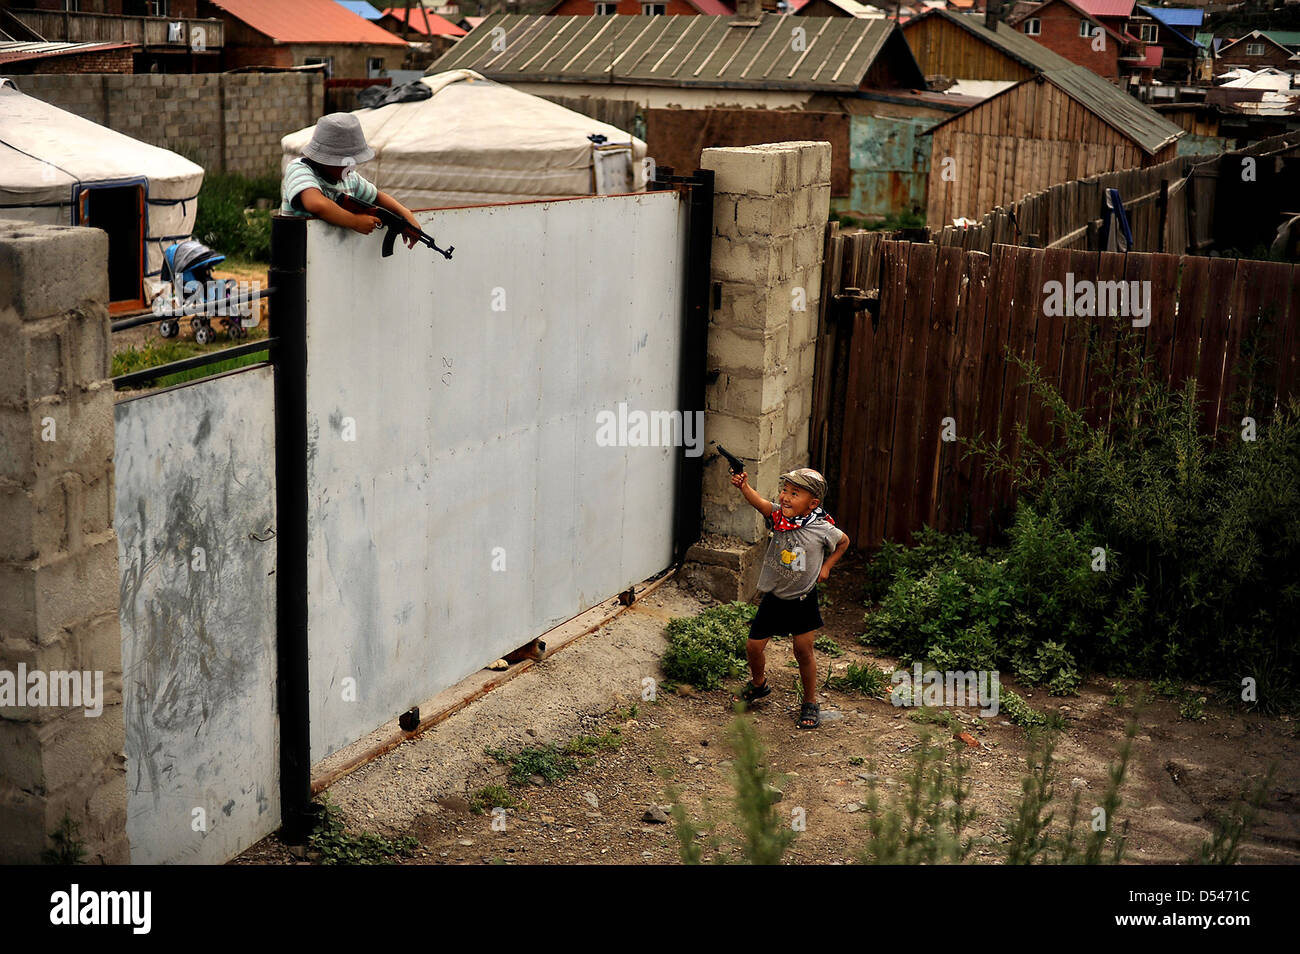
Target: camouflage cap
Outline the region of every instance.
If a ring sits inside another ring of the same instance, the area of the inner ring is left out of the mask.
[[[811,468],[799,468],[783,474],[779,477],[781,482],[788,482],[808,490],[816,499],[825,500],[827,491],[827,483],[822,474]]]

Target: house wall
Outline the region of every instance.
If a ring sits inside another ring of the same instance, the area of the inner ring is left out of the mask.
[[[237,172],[245,175],[278,174],[281,154],[280,137],[316,122],[324,110],[323,82],[320,73],[249,74],[31,75],[17,82],[21,90],[42,100],[137,139],[190,156],[211,172]]]
[[[1118,63],[1120,52],[1119,45],[1113,37],[1103,32],[1100,51],[1093,50],[1094,38],[1079,36],[1081,18],[1074,10],[1062,4],[1053,4],[1032,15],[1041,21],[1041,34],[1032,38],[1049,49],[1077,64],[1087,67],[1102,76],[1113,81],[1118,79],[1119,73]],[[1016,25],[1019,32],[1024,33],[1026,21],[1022,20]],[[1089,21],[1097,25],[1099,21]]]
[[[983,80],[1023,80],[1032,75],[1031,70],[1003,53],[941,17],[927,17],[904,26],[903,35],[925,76],[944,76],[956,79]]]
[[[948,224],[958,215],[976,219],[994,208],[1050,186],[1104,172],[1155,164],[1173,157],[1177,147],[1172,144],[1153,157],[1048,82],[1025,83],[987,101],[934,131],[932,138],[926,221],[932,228]]]
[[[70,74],[75,73],[132,73],[134,60],[132,51],[130,47],[84,54],[46,57],[34,60],[5,64],[4,73],[11,75],[29,75],[35,73]]]
[[[1246,53],[1248,41],[1238,43],[1225,53],[1221,51],[1220,57],[1215,63],[1214,70],[1215,76],[1239,67],[1257,70],[1269,67],[1284,70],[1295,70],[1298,64],[1290,62],[1291,52],[1262,40],[1264,47],[1264,54],[1260,56],[1251,56]]]
[[[116,15],[146,15],[146,4],[141,0],[81,0],[79,13],[100,13]],[[165,15],[169,17],[182,18],[196,18],[197,0],[170,0]],[[64,0],[17,0],[12,6],[22,9],[31,9],[51,11],[64,11]]]
[[[679,109],[651,109],[646,112],[648,153],[659,164],[669,166],[681,174],[699,169],[703,150],[715,147],[735,147],[787,141],[826,141],[831,147],[831,196],[848,196],[850,189],[849,137],[849,117],[842,112],[823,112],[728,109],[683,110]]]
[[[563,16],[588,16],[594,14],[594,0],[567,0],[548,13],[552,15]],[[683,0],[665,0],[665,15],[699,15],[699,11]],[[642,15],[642,3],[638,0],[619,0],[616,14]]]

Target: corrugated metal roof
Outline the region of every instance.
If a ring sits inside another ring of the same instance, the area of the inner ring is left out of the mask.
[[[845,92],[859,88],[865,74],[893,36],[895,55],[905,59],[898,72],[913,72],[909,81],[919,89],[925,81],[894,23],[878,19],[765,17],[757,26],[730,26],[741,17],[624,15],[604,17],[493,14],[430,67],[429,74],[466,67],[497,81],[629,83],[683,87],[791,89]],[[794,42],[796,27],[804,30],[803,44]],[[497,42],[497,29],[504,30],[504,43]]]
[[[400,21],[409,22],[410,29],[421,34],[433,36],[449,36],[458,37],[466,35],[466,31],[447,19],[427,9],[413,8],[384,8],[382,15],[392,16]]]
[[[1071,98],[1151,155],[1185,134],[1183,129],[1086,67],[1071,64],[1066,68],[1047,71],[1041,74],[1041,78],[1057,86]],[[1041,81],[1039,77],[1031,77],[951,118],[937,124],[926,131],[927,135],[975,109],[987,108],[1011,90],[1026,83]]]
[[[1127,18],[1131,16],[1136,0],[1075,0],[1075,2],[1091,16],[1102,17],[1114,17]]]
[[[352,13],[332,0],[277,0],[273,4],[262,0],[210,0],[214,5],[264,35],[285,43],[327,43],[383,45],[406,45],[402,39]]]
[[[1200,9],[1155,7],[1149,6],[1140,6],[1137,8],[1162,23],[1172,27],[1201,26],[1204,19],[1204,10]]]
[[[56,56],[71,55],[134,47],[131,43],[109,42],[12,41],[14,42],[0,42],[0,63],[9,63],[33,60]]]
[[[1088,68],[1080,66],[1072,66],[1068,69],[1054,70],[1044,74],[1047,79],[1111,126],[1132,140],[1149,154],[1155,153],[1184,134],[1184,130]]]

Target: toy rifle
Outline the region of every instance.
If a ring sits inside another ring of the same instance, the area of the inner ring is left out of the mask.
[[[387,209],[366,203],[346,193],[340,195],[336,202],[340,207],[355,214],[372,215],[379,219],[386,230],[382,248],[382,256],[387,257],[393,254],[395,242],[398,235],[413,237],[447,259],[451,259],[454,246],[450,246],[445,250],[439,247],[433,237],[415,227],[395,213]]]

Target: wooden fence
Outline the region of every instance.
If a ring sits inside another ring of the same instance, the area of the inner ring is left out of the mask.
[[[1155,166],[1117,171],[1063,183],[986,213],[979,224],[963,228],[949,226],[934,232],[931,239],[938,245],[990,252],[996,243],[1055,248],[1097,249],[1104,190],[1118,189],[1128,217],[1136,251],[1180,253],[1205,251],[1213,244],[1216,233],[1216,187],[1222,176],[1238,184],[1242,159],[1249,156],[1259,159],[1293,155],[1300,152],[1300,133],[1291,133],[1259,142],[1247,148],[1211,157],[1182,156]],[[1258,193],[1269,195],[1271,175],[1287,181],[1281,170],[1259,169]],[[1241,216],[1243,209],[1233,201],[1225,211],[1228,215]],[[1268,209],[1267,203],[1256,203],[1259,209]]]
[[[840,289],[822,327],[814,389],[812,463],[825,472],[834,489],[830,510],[859,546],[874,548],[887,539],[906,541],[920,526],[969,530],[987,540],[1015,501],[1008,479],[985,471],[952,437],[1000,437],[1013,457],[1018,451],[1015,425],[1024,422],[1031,441],[1050,444],[1050,417],[1040,398],[1021,385],[1023,374],[1003,350],[1038,363],[1047,378],[1092,424],[1106,423],[1112,412],[1098,396],[1119,357],[1120,322],[1106,318],[1049,316],[1044,306],[1047,282],[1150,282],[1149,324],[1132,329],[1169,384],[1195,378],[1201,391],[1201,424],[1208,432],[1230,422],[1229,401],[1240,382],[1243,345],[1258,356],[1246,411],[1262,422],[1272,414],[1275,400],[1297,394],[1297,329],[1300,325],[1300,266],[1260,261],[1132,252],[1127,254],[994,245],[991,255],[951,246],[884,241],[875,233],[835,236],[824,274],[824,290]],[[1089,336],[1097,343],[1096,358],[1089,357]]]

